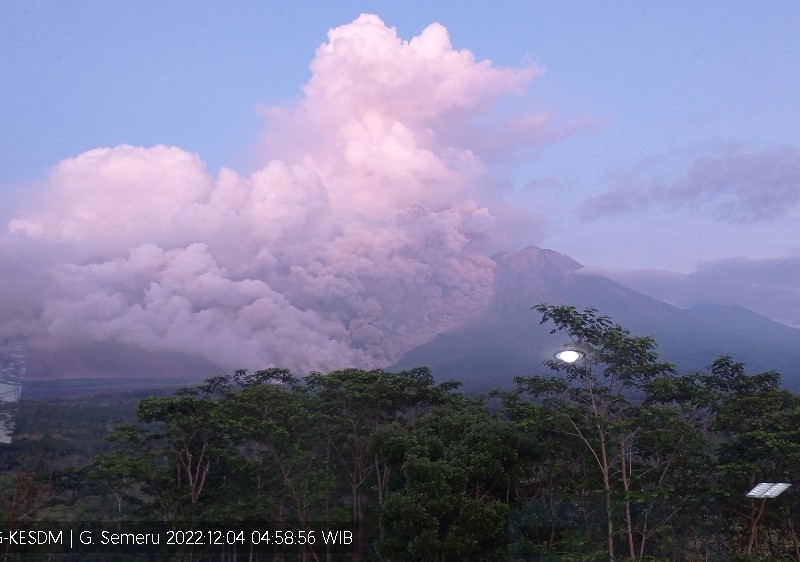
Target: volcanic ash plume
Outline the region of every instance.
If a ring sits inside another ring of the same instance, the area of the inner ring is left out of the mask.
[[[481,251],[500,229],[498,219],[505,211],[479,152],[469,143],[479,135],[471,119],[484,114],[499,97],[520,91],[539,69],[497,69],[488,61],[476,61],[469,51],[452,49],[446,30],[436,23],[408,42],[402,40],[376,16],[363,15],[352,23],[330,31],[311,65],[312,76],[295,106],[268,109],[264,167],[246,176],[224,167],[214,178],[197,155],[167,146],[97,148],[57,164],[35,202],[9,223],[9,240],[36,247],[43,256],[47,282],[32,305],[37,319],[28,328],[28,338],[60,345],[78,340],[129,344],[145,350],[178,352],[202,357],[223,368],[282,366],[301,372],[348,366],[372,367],[389,364],[408,349],[463,321],[492,297],[493,263]]]

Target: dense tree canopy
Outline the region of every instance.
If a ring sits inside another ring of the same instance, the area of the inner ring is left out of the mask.
[[[782,389],[778,373],[747,374],[744,365],[722,356],[703,373],[677,374],[671,364],[659,360],[653,338],[635,336],[596,311],[542,304],[534,310],[582,356],[577,362],[546,361],[551,373],[516,378],[514,390],[466,397],[455,382],[438,383],[426,368],[397,372],[350,369],[298,378],[285,370],[239,371],[169,395],[144,398],[138,402],[137,421],[113,427],[110,449],[87,464],[67,469],[23,470],[7,450],[0,488],[0,506],[9,521],[86,517],[89,504],[94,518],[111,520],[206,521],[271,521],[309,530],[320,522],[339,522],[354,530],[352,548],[346,553],[327,552],[321,545],[309,545],[302,557],[312,560],[473,561],[513,560],[608,561],[659,560],[690,561],[800,560],[800,531],[794,487],[776,499],[750,499],[745,494],[756,482],[798,482],[800,467],[800,397]]]

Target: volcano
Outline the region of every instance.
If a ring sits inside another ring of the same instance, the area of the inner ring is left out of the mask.
[[[739,306],[703,305],[683,309],[647,296],[601,276],[587,273],[579,262],[556,251],[530,246],[517,252],[502,252],[491,257],[496,262],[493,300],[486,308],[463,324],[406,353],[393,368],[399,369],[427,365],[437,378],[461,380],[467,390],[485,390],[496,387],[507,388],[513,384],[513,377],[550,373],[542,363],[568,342],[564,334],[549,334],[551,326],[539,324],[540,316],[530,308],[540,303],[572,305],[579,309],[593,307],[635,335],[655,337],[659,359],[675,364],[678,372],[703,371],[718,356],[727,355],[744,364],[747,372],[754,373],[772,370],[781,373],[784,387],[800,391],[800,330],[778,323]]]

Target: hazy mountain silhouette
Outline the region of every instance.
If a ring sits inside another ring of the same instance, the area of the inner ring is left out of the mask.
[[[540,316],[530,308],[541,302],[573,305],[580,309],[591,305],[637,335],[651,335],[657,339],[659,357],[677,365],[679,372],[703,371],[718,355],[729,355],[745,364],[748,372],[775,370],[782,374],[785,387],[800,390],[800,330],[777,323],[739,306],[703,305],[684,310],[644,295],[601,276],[581,273],[582,265],[561,253],[532,246],[518,252],[504,252],[495,255],[495,296],[488,308],[463,325],[439,335],[433,340],[410,351],[396,364],[396,369],[427,364],[439,379],[456,379],[464,381],[467,389],[484,389],[511,385],[514,376],[551,373],[541,362],[553,355],[567,340],[564,336],[548,334],[550,326],[539,326]]]

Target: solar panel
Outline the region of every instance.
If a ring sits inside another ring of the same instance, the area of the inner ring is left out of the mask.
[[[754,487],[751,491],[747,493],[747,497],[756,498],[775,498],[791,486],[789,483],[769,483],[760,483]]]

